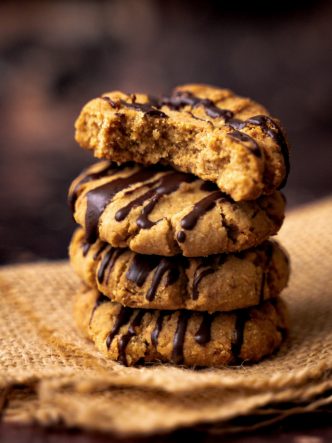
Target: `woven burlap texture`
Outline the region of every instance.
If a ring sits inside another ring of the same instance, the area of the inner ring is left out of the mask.
[[[43,263],[4,267],[0,272],[0,339],[0,406],[5,420],[27,422],[34,420],[47,425],[61,422],[71,426],[115,432],[122,434],[148,434],[201,423],[213,425],[215,429],[227,429],[229,420],[248,414],[264,415],[268,407],[282,415],[314,409],[332,401],[332,311],[330,307],[332,296],[332,197],[317,203],[305,206],[290,212],[278,237],[290,253],[292,265],[291,281],[283,296],[289,307],[292,326],[290,335],[280,351],[273,357],[255,365],[197,371],[164,365],[134,368],[126,368],[107,360],[95,350],[94,346],[78,335],[72,320],[72,298],[80,283],[71,270],[67,262]],[[277,408],[287,402],[287,411]]]

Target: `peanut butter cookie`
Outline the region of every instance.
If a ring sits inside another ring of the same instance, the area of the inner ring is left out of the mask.
[[[280,299],[265,302],[259,306],[232,312],[210,314],[184,310],[174,311],[161,311],[129,308],[113,302],[96,290],[82,290],[77,296],[74,309],[74,316],[78,327],[87,337],[93,341],[98,349],[111,359],[128,366],[146,362],[158,361],[200,367],[218,366],[248,362],[256,362],[278,349],[282,342],[287,328],[286,311],[284,304]]]
[[[289,275],[289,265],[287,256],[276,242],[268,241],[255,248],[234,254],[215,255],[205,258],[186,258],[181,256],[171,257],[152,256],[137,254],[127,249],[114,248],[98,239],[93,245],[86,243],[83,229],[78,229],[74,235],[70,247],[70,257],[73,268],[87,285],[98,290],[113,300],[127,306],[134,308],[169,309],[167,310],[184,309],[203,311],[228,311],[247,307],[262,303],[265,300],[276,297],[287,284]]]
[[[236,201],[257,199],[261,194],[269,194],[285,184],[289,168],[288,146],[283,132],[277,120],[271,117],[264,107],[247,98],[239,97],[229,90],[194,84],[177,87],[170,96],[156,99],[143,94],[125,94],[118,91],[106,93],[86,104],[76,122],[76,140],[83,147],[94,151],[94,155],[99,158],[106,158],[119,163],[133,161],[147,165],[161,163],[172,165],[180,171],[192,173],[203,179],[215,182],[222,191],[228,194]]]
[[[180,172],[168,167],[157,165],[146,167],[135,164],[127,164],[120,166],[104,161],[92,166],[85,171],[71,184],[69,198],[76,222],[85,229],[88,242],[93,243],[99,238],[115,247],[126,247],[138,253],[168,256],[179,254],[189,257],[210,255],[219,253],[239,251],[259,244],[278,231],[283,221],[285,202],[282,194],[278,191],[250,202],[235,202],[228,196],[219,190],[215,184],[204,181],[191,174]]]

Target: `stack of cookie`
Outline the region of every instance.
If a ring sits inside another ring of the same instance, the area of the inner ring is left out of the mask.
[[[171,96],[158,99],[139,94],[129,95],[118,92],[108,93],[86,104],[76,123],[76,139],[81,146],[92,150],[95,156],[104,160],[91,166],[75,179],[70,188],[69,201],[76,221],[80,226],[71,240],[70,255],[72,266],[85,285],[78,295],[75,304],[75,317],[78,327],[110,358],[126,365],[156,361],[171,362],[188,366],[217,366],[248,361],[254,362],[273,352],[280,346],[286,331],[286,311],[279,295],[289,280],[289,264],[287,255],[276,241],[268,240],[280,229],[284,216],[285,199],[278,189],[285,184],[289,168],[288,149],[284,136],[276,120],[270,117],[262,106],[248,99],[236,96],[231,91],[200,85],[187,85],[175,89]]]

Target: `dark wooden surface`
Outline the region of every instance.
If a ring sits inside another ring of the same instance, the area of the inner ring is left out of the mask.
[[[160,443],[181,443],[185,442],[196,443],[213,443],[217,442],[230,443],[263,443],[267,441],[271,443],[331,443],[332,439],[332,425],[331,427],[332,414],[327,412],[322,412],[314,414],[302,416],[297,416],[287,420],[282,423],[254,432],[248,432],[235,435],[212,435],[199,429],[187,429],[181,430],[165,435],[157,435],[144,438],[119,438],[113,435],[90,432],[84,432],[73,429],[69,430],[57,428],[50,428],[48,429],[36,426],[0,425],[0,439],[1,443],[38,443],[42,442],[53,443],[68,443],[66,442],[76,443],[151,443],[157,441]]]
[[[84,102],[103,91],[119,88],[129,92],[139,90],[159,94],[167,91],[176,84],[187,82],[204,82],[228,87],[262,102],[281,119],[287,129],[292,146],[292,170],[285,193],[291,207],[332,193],[331,167],[332,163],[331,139],[332,67],[331,50],[332,28],[332,3],[328,1],[280,1],[263,8],[260,2],[238,2],[155,0],[120,0],[107,2],[79,1],[57,2],[0,2],[0,264],[66,257],[68,241],[74,226],[66,205],[66,193],[70,180],[93,159],[74,144],[73,137],[73,122]],[[324,412],[294,419],[253,434],[229,437],[210,437],[204,432],[187,430],[148,440],[169,441],[227,441],[248,443],[275,442],[314,443],[332,441],[331,415]],[[114,437],[56,429],[48,430],[35,426],[0,425],[0,442],[117,442]]]

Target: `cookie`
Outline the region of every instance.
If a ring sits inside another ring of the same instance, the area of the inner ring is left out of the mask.
[[[169,309],[170,310],[185,309],[201,311],[228,311],[252,306],[277,296],[287,284],[289,275],[289,264],[287,256],[276,242],[268,241],[258,247],[240,253],[217,255],[204,258],[186,258],[181,256],[171,257],[152,256],[137,254],[127,249],[114,248],[98,239],[93,245],[86,243],[83,229],[78,229],[74,235],[70,245],[70,258],[74,270],[88,286],[96,288],[114,301],[133,308]]]
[[[117,91],[108,93],[91,101],[84,106],[76,122],[76,140],[82,147],[93,150],[95,156],[121,163],[132,161],[144,164],[166,163],[176,167],[179,171],[192,173],[202,179],[215,182],[222,191],[228,194],[236,201],[256,199],[263,194],[269,194],[285,184],[289,168],[289,157],[287,141],[278,121],[270,116],[264,107],[247,98],[243,98],[226,89],[194,84],[181,86],[175,89],[170,97],[156,99],[143,94],[126,94]]]
[[[159,361],[198,367],[229,365],[244,362],[256,362],[278,349],[285,335],[287,322],[285,306],[280,299],[265,302],[260,306],[228,313],[220,313],[210,314],[184,310],[168,311],[133,309],[111,301],[96,290],[83,290],[75,297],[74,316],[78,327],[87,337],[93,341],[98,349],[111,359],[128,366],[142,363]]]
[[[191,174],[184,173],[159,165],[145,167],[135,164],[128,164],[120,166],[104,161],[92,166],[85,171],[72,183],[69,193],[69,200],[77,223],[84,227],[88,240],[91,244],[99,238],[115,247],[127,247],[138,253],[168,256],[179,254],[189,257],[198,256],[206,256],[219,253],[239,251],[257,245],[278,231],[284,218],[285,200],[278,190],[269,196],[264,196],[255,201],[245,202],[235,202],[212,183],[204,181]]]

